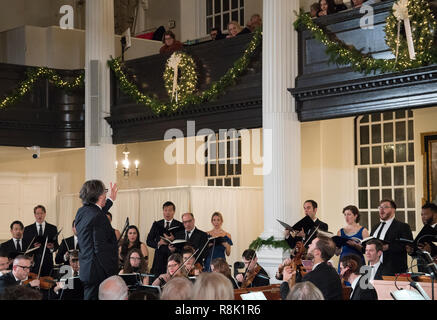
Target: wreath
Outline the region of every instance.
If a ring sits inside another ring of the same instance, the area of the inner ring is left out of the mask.
[[[410,54],[408,46],[408,39],[412,42],[414,52],[417,59],[423,61],[427,64],[432,60],[431,52],[433,48],[434,33],[436,29],[436,24],[430,8],[428,2],[423,0],[399,0],[394,5],[389,15],[386,20],[386,24],[385,31],[386,35],[385,39],[387,44],[391,49],[396,58],[401,61],[406,61],[410,59]]]
[[[194,59],[186,53],[182,52],[174,52],[167,61],[165,70],[163,76],[166,90],[172,101],[176,101],[183,100],[195,91],[198,79]]]

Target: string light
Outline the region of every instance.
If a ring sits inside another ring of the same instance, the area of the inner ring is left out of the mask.
[[[132,98],[136,103],[150,108],[156,114],[169,114],[189,105],[193,106],[211,101],[224,93],[226,88],[236,83],[238,79],[247,69],[250,64],[251,60],[262,41],[262,30],[258,29],[244,52],[243,56],[234,63],[233,67],[228,70],[225,75],[215,82],[205,91],[196,94],[195,89],[198,83],[193,80],[198,77],[194,75],[195,71],[193,62],[191,68],[188,63],[184,66],[188,72],[187,78],[193,79],[188,81],[180,81],[182,88],[187,94],[181,98],[180,90],[178,102],[174,101],[162,102],[150,96],[139,91],[136,85],[130,82],[124,72],[120,59],[112,59],[108,61],[108,64],[113,71],[119,83],[121,89],[124,93]],[[174,73],[170,72],[167,76],[172,78]]]
[[[310,31],[315,39],[323,43],[327,47],[326,52],[330,58],[329,61],[338,65],[349,65],[356,71],[366,74],[379,71],[382,73],[393,72],[398,72],[431,64],[437,63],[437,50],[433,46],[434,35],[437,25],[431,10],[427,1],[423,0],[410,0],[408,8],[413,22],[413,31],[414,45],[416,52],[416,60],[410,60],[406,41],[401,41],[399,49],[398,62],[393,59],[375,59],[369,54],[364,54],[353,46],[348,45],[340,40],[332,33],[327,34],[317,25],[314,22],[310,15],[301,10],[294,25],[296,30],[302,29],[306,29]],[[395,53],[397,38],[397,20],[391,11],[386,20],[385,38],[388,45]]]

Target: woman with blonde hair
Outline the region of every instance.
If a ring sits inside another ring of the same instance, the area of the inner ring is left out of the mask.
[[[193,289],[193,293],[192,300],[234,300],[234,290],[231,281],[222,274],[217,272],[208,273],[204,272],[197,279],[194,285]]]
[[[226,260],[226,256],[229,256],[231,252],[232,241],[231,236],[228,232],[224,231],[222,227],[223,223],[223,215],[219,212],[214,212],[211,218],[211,222],[214,228],[206,233],[209,235],[207,236],[217,238],[211,241],[210,241],[204,265],[204,270],[208,272],[211,271],[210,267],[211,261],[217,258],[222,258]]]
[[[228,31],[229,33],[227,37],[225,38],[232,38],[237,36],[243,29],[240,24],[236,21],[230,21],[228,25]]]

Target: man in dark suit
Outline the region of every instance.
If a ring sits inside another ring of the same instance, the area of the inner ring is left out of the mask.
[[[1,276],[11,271],[10,268],[10,261],[8,253],[2,249],[0,249],[0,276]]]
[[[4,294],[4,290],[8,287],[15,285],[21,285],[23,281],[27,280],[31,267],[31,260],[29,257],[22,255],[18,255],[14,260],[13,264],[13,268],[11,272],[7,273],[0,277],[0,295]],[[39,287],[41,281],[37,280],[34,280],[29,283],[29,286],[34,287]]]
[[[199,251],[196,253],[197,263],[201,263],[203,266],[207,253],[206,246],[208,239],[208,234],[200,230],[195,227],[195,219],[193,213],[184,213],[182,216],[182,222],[185,229],[178,231],[175,235],[175,239],[183,239],[187,241],[184,245],[188,245]],[[179,246],[177,247],[170,245],[168,249],[172,252],[182,253],[183,246]]]
[[[309,238],[315,238],[316,233],[313,232],[318,226],[318,230],[324,231],[328,231],[328,225],[320,220],[316,217],[318,205],[314,200],[306,200],[303,206],[306,217],[299,222],[309,219],[307,217],[311,218],[312,223],[302,223],[302,228],[300,232],[292,232],[291,234],[289,230],[285,230],[285,239],[289,246],[293,249],[298,241],[302,241],[306,242],[308,240],[307,246],[313,241]]]
[[[321,291],[326,301],[327,300],[342,300],[342,287],[340,278],[336,270],[326,262],[334,255],[336,247],[332,239],[325,237],[317,236],[311,243],[308,249],[307,259],[311,259],[313,263],[313,267],[312,271],[307,273],[304,277],[300,278],[299,275],[296,275],[296,282],[310,281]],[[282,299],[285,300],[290,290],[289,281],[293,275],[290,267],[285,267],[283,272],[284,276],[284,282],[281,284],[280,289]]]
[[[425,234],[437,234],[437,206],[433,203],[427,203],[422,206],[421,216],[424,226],[419,234],[424,234],[423,229],[431,232],[426,232]],[[433,258],[437,256],[437,246],[432,243],[434,242],[421,241],[418,244],[418,248],[422,250],[430,253]],[[421,264],[418,269],[422,272],[428,272],[428,269]],[[423,261],[420,262],[424,263]]]
[[[17,255],[22,254],[27,248],[28,244],[23,238],[24,224],[20,221],[13,221],[10,226],[10,229],[12,237],[11,239],[1,244],[0,249],[6,252],[11,259],[14,259]]]
[[[385,241],[390,244],[383,244],[383,254],[381,259],[384,266],[383,275],[392,276],[398,273],[402,273],[407,271],[407,252],[405,246],[395,241],[400,238],[411,240],[413,240],[411,229],[409,225],[395,219],[396,205],[393,200],[384,199],[380,201],[379,209],[380,223],[372,228],[371,236]]]
[[[106,199],[107,190],[102,182],[98,180],[91,180],[84,183],[80,191],[80,195],[83,205],[78,211],[75,218],[75,222],[80,250],[79,258],[80,268],[80,279],[84,284],[84,300],[97,300],[99,285],[106,279],[118,273],[118,243],[114,232],[106,215],[106,213],[116,199],[117,191],[116,184],[110,184],[110,198]]]
[[[236,275],[235,279],[237,280],[239,288],[243,285],[246,287],[255,287],[266,286],[270,285],[269,277],[267,273],[257,262],[257,258],[255,250],[247,249],[242,253],[242,259],[245,265],[246,269],[245,274],[240,274]],[[245,283],[245,277],[246,281],[251,278],[254,279],[249,283]],[[256,272],[256,275],[253,274]]]
[[[57,250],[59,246],[57,237],[58,233],[57,227],[45,221],[46,215],[46,211],[45,207],[41,205],[37,205],[34,209],[35,223],[32,224],[25,227],[23,237],[25,242],[30,243],[33,241],[33,247],[40,247],[35,253],[35,265],[33,270],[31,271],[38,274],[40,266],[41,260],[43,261],[40,276],[47,276],[52,272],[53,266],[53,253]],[[42,257],[44,250],[44,243],[47,238],[47,247],[44,258]]]
[[[383,252],[383,245],[381,241],[377,239],[372,239],[367,241],[365,245],[365,255],[369,266],[372,270],[368,281],[377,280],[383,280],[382,276],[384,267],[381,261],[381,257]]]
[[[352,254],[343,256],[340,261],[340,276],[346,281],[350,283],[352,288],[352,292],[350,296],[350,300],[378,300],[377,292],[374,288],[369,282],[364,280],[360,274],[360,270],[362,266],[362,259],[356,255]]]
[[[61,245],[60,245],[56,255],[55,260],[56,264],[63,264],[68,265],[69,263],[69,253],[74,250],[79,250],[78,240],[77,235],[77,233],[75,225],[75,221],[73,219],[72,228],[73,236],[67,238],[62,240]]]
[[[183,225],[181,222],[174,219],[175,210],[175,206],[172,202],[168,201],[163,204],[163,215],[164,219],[154,222],[147,237],[147,245],[155,250],[153,264],[152,263],[151,273],[158,277],[158,276],[167,272],[167,263],[168,257],[172,254],[168,247],[168,242],[160,238],[164,237],[172,242],[175,238],[174,233],[183,229]]]

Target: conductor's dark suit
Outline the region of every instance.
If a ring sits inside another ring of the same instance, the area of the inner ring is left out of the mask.
[[[207,254],[207,249],[205,248],[201,254],[200,251],[205,245],[208,239],[208,234],[200,230],[195,227],[185,245],[189,245],[193,247],[195,250],[199,249],[199,251],[196,255],[196,258],[199,254],[201,255],[197,261],[203,265]],[[186,239],[186,233],[185,229],[183,229],[175,234],[175,239]],[[178,248],[177,252],[181,253],[181,248]]]
[[[50,275],[53,268],[53,253],[59,248],[58,239],[57,235],[58,231],[56,226],[48,223],[46,220],[43,235],[44,242],[41,243],[41,247],[35,251],[34,259],[34,268],[30,271],[38,274],[41,259],[44,249],[44,245],[46,237],[48,237],[48,243],[54,243],[54,248],[52,253],[48,247],[45,252],[45,256],[43,262],[41,270],[41,276],[46,276]],[[38,236],[37,224],[35,223],[29,225],[24,228],[23,238],[26,242],[30,244],[34,238]]]
[[[154,258],[151,273],[158,276],[167,272],[167,260],[171,253],[167,245],[161,245],[158,249],[158,242],[162,239],[159,237],[163,236],[164,232],[169,235],[172,234],[174,235],[178,230],[183,229],[183,224],[179,221],[173,219],[169,227],[170,228],[178,227],[178,229],[174,229],[170,232],[166,231],[165,226],[165,220],[163,219],[153,223],[149,233],[147,237],[147,245],[155,250]]]
[[[383,252],[383,265],[384,263],[383,274],[385,276],[392,276],[397,273],[401,273],[406,272],[408,268],[407,263],[407,254],[405,246],[398,243],[394,240],[401,238],[413,240],[412,232],[409,225],[394,219],[391,224],[385,235],[384,240],[389,243],[389,249]],[[373,236],[375,232],[381,223],[380,223],[372,228],[371,236]]]
[[[96,204],[84,204],[78,211],[75,218],[78,241],[80,249],[79,255],[80,271],[80,279],[84,284],[84,300],[96,300],[98,297],[98,288],[101,282],[108,278],[118,273],[118,246],[116,236],[106,215],[109,209],[112,205],[112,201],[108,199],[104,208],[100,209]]]

